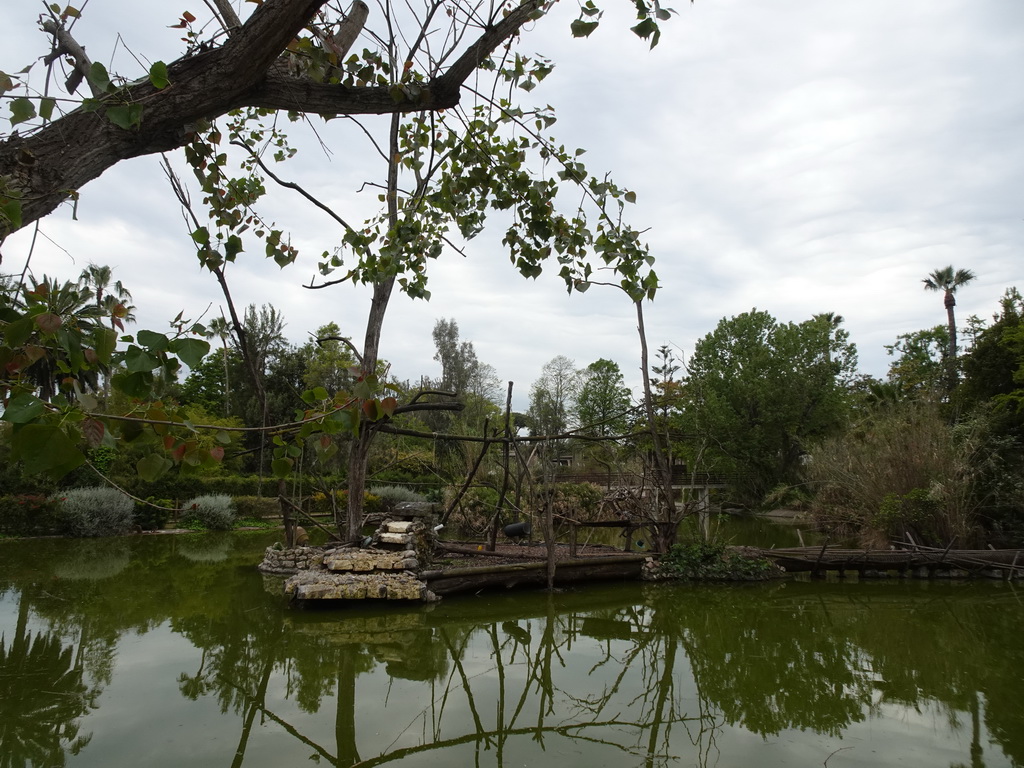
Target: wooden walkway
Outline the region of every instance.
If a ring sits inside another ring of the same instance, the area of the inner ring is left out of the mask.
[[[901,576],[929,577],[954,571],[993,578],[1015,579],[1024,577],[1024,550],[1017,549],[1003,550],[956,550],[917,546],[907,549],[873,550],[848,549],[824,545],[820,547],[808,547],[777,549],[743,548],[747,552],[769,558],[788,572],[797,573],[809,573],[813,576],[823,576],[828,572],[837,572],[840,577],[845,576],[847,571],[855,571],[861,576],[879,576],[894,572]]]

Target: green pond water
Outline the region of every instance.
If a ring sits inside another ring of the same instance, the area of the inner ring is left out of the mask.
[[[90,541],[0,541],[0,766],[368,766],[495,766],[541,768],[624,766],[928,766],[1024,766],[1024,588],[988,581],[786,582],[738,586],[616,584],[558,593],[506,592],[451,598],[432,606],[371,606],[332,610],[294,610],[283,604],[276,581],[265,580],[254,568],[274,534],[148,536]]]

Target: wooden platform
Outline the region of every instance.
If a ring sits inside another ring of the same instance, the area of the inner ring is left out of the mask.
[[[439,596],[498,588],[512,589],[527,586],[542,586],[548,582],[548,563],[543,561],[532,561],[519,563],[473,566],[427,570],[421,571],[419,577],[431,592]],[[555,563],[554,584],[561,585],[609,580],[630,580],[639,579],[645,562],[649,556],[640,554],[630,554],[560,560]]]

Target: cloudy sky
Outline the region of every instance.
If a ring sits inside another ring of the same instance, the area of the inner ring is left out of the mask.
[[[758,307],[782,321],[802,321],[821,311],[841,314],[859,351],[862,372],[883,376],[889,363],[884,348],[899,335],[944,322],[942,297],[922,291],[921,278],[946,264],[975,270],[979,279],[958,294],[958,316],[991,316],[1006,286],[1024,287],[1024,3],[995,0],[870,0],[848,3],[813,0],[680,0],[654,51],[629,34],[630,3],[612,0],[600,27],[588,40],[572,40],[567,29],[577,5],[565,3],[526,32],[524,48],[551,57],[557,68],[530,97],[555,106],[560,117],[554,133],[565,145],[585,147],[587,166],[638,192],[630,222],[646,232],[663,286],[646,313],[651,346],[670,343],[683,355],[722,318]],[[618,362],[631,385],[640,382],[634,310],[621,294],[607,289],[569,296],[553,273],[528,282],[513,270],[495,235],[472,242],[467,257],[454,256],[432,265],[429,303],[397,296],[389,310],[381,352],[400,379],[439,374],[430,333],[437,317],[455,318],[480,358],[515,383],[519,409],[544,363],[558,354],[573,358],[581,368],[602,356]],[[218,313],[223,302],[212,277],[198,268],[183,219],[153,157],[123,163],[83,189],[76,222],[65,208],[44,220],[31,257],[32,272],[73,278],[90,262],[109,264],[133,292],[142,327],[163,330],[180,310],[188,317]],[[288,337],[301,344],[316,327],[332,320],[355,337],[362,336],[368,292],[347,285],[316,292],[301,287],[315,272],[316,255],[336,243],[341,233],[328,218],[284,191],[274,193],[273,218],[290,230],[303,256],[284,272],[255,253],[243,255],[230,274],[237,304],[272,303],[284,313]],[[134,77],[142,70],[131,58],[172,60],[180,50],[180,31],[166,28],[184,11],[206,12],[202,2],[148,3],[145,15],[134,0],[90,0],[74,32],[94,58]],[[358,222],[373,208],[376,192],[357,192],[364,181],[382,178],[382,166],[351,126],[332,124],[320,129],[331,153],[295,133],[301,152],[280,170]],[[21,0],[0,29],[1,70],[16,71],[47,51],[47,38],[36,29],[37,5]],[[3,272],[21,270],[34,234],[26,229],[3,245]]]

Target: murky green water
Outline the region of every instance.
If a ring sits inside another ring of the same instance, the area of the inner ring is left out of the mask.
[[[786,583],[733,587],[616,585],[558,594],[506,593],[449,599],[435,606],[294,612],[266,589],[254,566],[272,535],[147,536],[120,540],[0,542],[0,766],[246,766],[351,765],[552,767],[653,766],[989,766],[1024,766],[1024,590],[1002,582]]]

